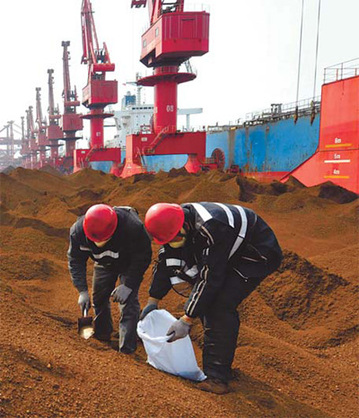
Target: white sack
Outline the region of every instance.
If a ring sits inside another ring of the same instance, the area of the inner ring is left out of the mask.
[[[166,342],[170,337],[165,335],[169,328],[176,320],[170,313],[162,309],[160,310],[154,310],[147,315],[143,320],[138,322],[137,328],[137,332],[139,336],[143,341],[146,352],[148,357],[147,362],[154,367],[160,370],[188,379],[199,381],[203,381],[206,377],[202,370],[198,367],[190,337],[188,336],[171,343]]]

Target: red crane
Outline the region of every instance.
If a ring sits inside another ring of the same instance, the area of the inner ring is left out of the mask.
[[[35,126],[33,114],[33,107],[29,106],[28,110],[26,110],[27,116],[27,137],[29,138],[30,158],[30,164],[28,168],[34,169],[37,165],[37,156],[39,149],[36,140],[37,130]]]
[[[30,142],[29,138],[30,137],[25,134],[25,117],[21,115],[21,150],[20,152],[22,160],[22,164],[25,168],[29,168],[26,166],[28,165],[28,161],[27,161],[30,155]]]
[[[46,162],[46,149],[49,145],[46,134],[46,120],[43,118],[41,102],[41,88],[37,86],[36,91],[36,112],[37,134],[37,143],[40,156],[39,167],[42,167]]]
[[[26,168],[30,168],[31,164],[30,143],[30,134],[28,120],[28,115],[26,119],[27,125],[27,129],[25,134],[25,118],[23,115],[21,118],[21,128],[22,132],[21,147],[21,151],[20,151],[22,158],[23,162],[23,166]],[[27,115],[28,114],[28,110],[26,110]]]
[[[63,53],[63,91],[62,95],[64,100],[64,111],[60,120],[60,124],[63,134],[63,139],[65,142],[65,157],[63,161],[63,170],[68,173],[72,172],[74,163],[74,153],[76,145],[76,140],[81,138],[76,136],[76,132],[83,129],[83,121],[81,117],[82,115],[77,113],[77,107],[80,106],[80,101],[78,100],[76,88],[71,89],[70,72],[69,68],[70,54],[68,48],[70,45],[70,41],[62,41]]]
[[[51,151],[51,165],[55,168],[58,164],[58,154],[59,140],[62,139],[63,135],[62,131],[59,125],[60,114],[59,113],[59,109],[55,108],[54,101],[54,96],[53,89],[54,79],[53,75],[54,71],[53,69],[48,69],[48,86],[49,98],[48,96],[49,104],[48,110],[49,118],[49,123],[46,130],[46,133]]]
[[[177,127],[177,84],[193,80],[196,76],[190,69],[186,72],[179,72],[180,65],[189,60],[190,57],[203,55],[208,52],[209,42],[209,14],[205,12],[184,12],[184,0],[132,0],[131,7],[140,7],[148,5],[150,21],[150,27],[142,36],[142,48],[140,60],[147,67],[153,68],[153,75],[138,80],[138,85],[154,87],[154,109],[152,134],[145,134],[129,135],[126,139],[126,163],[122,173],[123,178],[146,170],[142,163],[142,155],[188,154],[189,157],[185,167],[190,172],[195,172],[205,165],[205,148],[206,132],[178,132]]]
[[[82,104],[91,111],[82,117],[90,120],[90,150],[76,150],[75,171],[87,166],[91,161],[112,161],[115,165],[121,161],[119,148],[104,148],[104,119],[113,116],[113,114],[104,112],[105,107],[110,104],[116,104],[118,99],[117,94],[117,80],[106,80],[106,73],[115,71],[115,64],[111,62],[108,49],[105,43],[100,49],[93,16],[92,6],[90,0],[83,0],[81,13],[82,29],[83,53],[81,63],[88,65],[88,79],[86,87],[83,88],[83,97]]]
[[[14,133],[19,134],[18,128],[20,128],[14,121],[10,120],[1,130],[0,128],[0,133],[6,130],[6,137],[0,137],[0,171],[4,169],[9,166],[17,166],[19,161],[16,156],[17,151],[17,147],[22,144],[22,140],[16,139]],[[2,148],[6,145],[6,149]]]

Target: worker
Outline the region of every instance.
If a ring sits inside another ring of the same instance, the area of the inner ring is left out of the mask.
[[[94,262],[94,268],[92,288],[93,307],[95,312],[94,323],[94,337],[103,341],[110,341],[113,326],[111,314],[110,299],[119,303],[121,314],[119,328],[119,352],[126,354],[134,353],[137,346],[137,336],[136,329],[140,311],[140,306],[138,298],[138,290],[144,274],[151,261],[151,241],[135,209],[130,207],[114,207],[104,204],[96,204],[88,209],[85,215],[79,218],[70,229],[70,243],[68,251],[68,263],[72,282],[79,292],[78,303],[83,313],[90,309],[91,303],[86,276],[86,267],[89,256]],[[119,277],[119,284],[116,288],[116,282]]]
[[[224,394],[230,391],[228,383],[233,377],[232,364],[237,343],[240,322],[237,307],[264,279],[279,267],[282,259],[282,252],[275,235],[265,221],[252,210],[241,206],[220,203],[205,202],[181,204],[158,203],[150,207],[145,216],[145,227],[156,243],[161,244],[158,259],[155,266],[147,304],[141,312],[140,321],[153,310],[158,308],[158,304],[173,286],[174,290],[180,284],[191,283],[191,292],[185,304],[184,315],[171,326],[167,333],[170,342],[186,337],[190,331],[194,318],[200,318],[204,327],[203,366],[207,379],[198,384],[199,389],[219,394]]]

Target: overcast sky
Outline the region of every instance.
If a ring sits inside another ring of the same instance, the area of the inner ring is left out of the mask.
[[[210,12],[210,50],[207,55],[190,60],[198,73],[196,80],[179,86],[178,107],[203,107],[203,114],[192,116],[191,123],[196,126],[232,123],[250,112],[267,108],[273,103],[290,103],[296,100],[302,0],[210,0],[204,1],[190,0],[185,3],[186,10],[203,8]],[[62,73],[62,41],[70,41],[70,73],[72,86],[76,85],[80,98],[87,81],[87,67],[80,63],[82,54],[81,21],[80,17],[82,0],[0,0],[1,17],[0,32],[1,51],[0,106],[0,128],[11,119],[19,125],[29,105],[35,106],[35,87],[42,87],[42,113],[47,114],[48,100],[47,69],[53,68],[55,81],[55,102],[63,109],[61,93],[63,88]],[[116,71],[107,78],[116,78],[119,83],[119,102],[113,109],[119,109],[122,96],[129,90],[136,92],[134,88],[122,84],[134,80],[137,71],[146,76],[152,73],[139,62],[141,35],[148,24],[147,9],[130,9],[131,0],[92,0],[95,23],[100,44],[106,41],[112,62],[116,64]],[[315,94],[319,96],[325,67],[359,57],[359,0],[321,0],[321,9],[317,79]],[[317,30],[318,0],[304,0],[304,19],[301,68],[299,90],[299,100],[313,97]],[[148,102],[152,102],[152,89],[146,88],[143,96]],[[88,113],[83,106],[80,112]]]

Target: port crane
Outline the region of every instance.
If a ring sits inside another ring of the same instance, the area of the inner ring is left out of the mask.
[[[28,106],[30,107],[26,110],[27,118],[26,116],[27,122],[27,137],[29,138],[30,160],[30,165],[25,168],[35,169],[37,165],[37,155],[39,150],[38,147],[36,140],[37,130],[35,126],[34,119],[33,110],[33,106]]]
[[[65,156],[62,161],[62,171],[69,173],[73,172],[74,160],[74,153],[76,146],[76,141],[82,137],[77,136],[77,131],[81,131],[83,128],[83,121],[81,117],[81,114],[77,113],[77,109],[80,105],[80,101],[78,99],[76,87],[71,88],[70,71],[69,65],[70,57],[69,47],[70,45],[70,41],[62,41],[61,45],[63,48],[63,91],[62,95],[63,99],[64,109],[60,119],[60,124],[63,134],[63,139],[65,142]]]
[[[121,152],[119,148],[105,148],[104,143],[104,119],[113,116],[113,114],[104,112],[105,107],[111,104],[116,104],[118,100],[117,85],[117,80],[106,80],[106,74],[115,71],[115,64],[111,62],[109,52],[105,42],[100,48],[96,31],[92,7],[90,0],[83,0],[81,12],[83,53],[81,63],[88,65],[88,77],[87,84],[83,89],[83,95],[82,104],[89,109],[89,113],[81,117],[90,120],[90,148],[86,150],[75,150],[74,171],[77,171],[93,162],[110,162],[116,169],[121,160]]]
[[[40,159],[38,163],[39,167],[41,167],[46,164],[46,148],[49,144],[46,134],[46,128],[47,124],[46,119],[43,118],[42,108],[41,101],[41,88],[36,86],[36,112],[37,134],[37,144],[39,152]]]
[[[148,6],[150,26],[142,36],[142,46],[140,60],[146,67],[153,68],[153,74],[137,81],[138,85],[154,87],[154,111],[151,132],[128,135],[126,139],[126,161],[121,176],[126,177],[138,173],[146,172],[146,167],[143,163],[143,157],[157,155],[188,154],[188,158],[185,168],[190,172],[196,172],[206,167],[212,169],[211,165],[217,167],[213,158],[210,162],[205,159],[205,147],[206,133],[201,131],[193,132],[180,132],[177,128],[177,90],[178,84],[194,80],[196,76],[187,65],[187,72],[180,72],[180,66],[188,61],[192,56],[201,56],[207,53],[209,49],[209,14],[204,11],[198,12],[184,11],[184,0],[132,0],[131,7],[139,8]]]
[[[53,69],[48,69],[48,94],[49,108],[48,106],[49,123],[46,129],[46,135],[48,139],[49,145],[51,152],[50,159],[51,157],[50,163],[53,167],[57,167],[59,164],[58,156],[59,140],[62,139],[63,135],[62,131],[59,125],[59,120],[61,116],[58,107],[55,107],[54,102],[54,93],[53,91],[54,79],[53,75],[54,71]]]
[[[14,133],[19,133],[16,128],[21,128],[12,120],[7,122],[7,123],[4,127],[0,129],[0,135],[4,131],[6,131],[6,136],[0,136],[0,146],[6,146],[6,149],[0,147],[0,170],[2,170],[9,166],[14,166],[18,165],[18,160],[15,155],[19,148],[19,146],[22,146],[22,139],[15,139]]]
[[[21,141],[21,151],[22,165],[26,168],[30,168],[31,164],[30,143],[30,137],[28,123],[27,125],[27,129],[25,134],[25,117],[21,115],[21,134],[22,132]],[[28,112],[26,109],[26,113]]]

